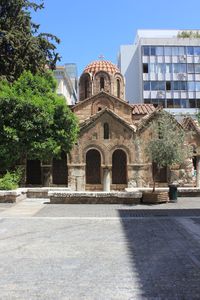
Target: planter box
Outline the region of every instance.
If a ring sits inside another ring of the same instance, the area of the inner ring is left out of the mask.
[[[168,192],[166,191],[157,191],[151,192],[153,191],[149,192],[151,191],[147,192],[143,192],[142,202],[145,203],[153,204],[160,203],[165,203],[169,201],[169,199]]]

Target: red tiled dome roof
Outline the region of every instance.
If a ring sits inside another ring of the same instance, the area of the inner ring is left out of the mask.
[[[120,71],[116,65],[115,65],[111,62],[103,60],[98,60],[100,61],[96,61],[92,62],[88,65],[86,67],[83,72],[84,73],[90,73],[94,74],[98,72],[99,71],[104,71],[112,74],[119,73],[120,73]]]

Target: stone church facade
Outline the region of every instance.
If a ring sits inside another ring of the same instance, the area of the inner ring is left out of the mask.
[[[95,61],[88,65],[85,69],[80,78],[79,85],[79,102],[71,108],[76,115],[80,125],[80,131],[78,141],[69,154],[63,154],[61,160],[53,160],[52,164],[48,165],[38,162],[38,171],[40,167],[42,185],[57,185],[64,186],[68,185],[71,189],[81,191],[88,190],[92,191],[97,190],[101,191],[122,190],[127,187],[148,187],[152,185],[154,168],[151,161],[149,161],[145,153],[146,142],[150,139],[151,133],[148,125],[156,116],[158,110],[149,104],[130,105],[125,99],[125,84],[124,79],[117,67],[110,62],[106,61]],[[200,130],[195,122],[185,119],[182,125],[187,131],[192,129],[195,133],[192,140],[188,141],[193,145],[194,150],[194,154],[193,158],[189,159],[184,166],[177,168],[170,171],[166,169],[161,170],[158,180],[162,186],[167,184],[167,178],[169,174],[180,181],[184,185],[195,185],[193,174],[195,168],[197,173],[197,182],[199,179],[199,159],[200,151],[199,138]],[[27,183],[31,184],[30,176],[31,172],[31,163],[28,170],[29,161],[27,164]]]

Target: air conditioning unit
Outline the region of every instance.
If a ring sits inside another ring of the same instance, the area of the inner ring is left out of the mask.
[[[165,96],[165,92],[163,91],[157,91],[157,98],[164,98]]]
[[[183,62],[186,61],[186,55],[183,55],[179,56],[179,61]]]
[[[185,80],[186,78],[186,74],[182,73],[178,73],[177,76],[178,79],[181,80]]]

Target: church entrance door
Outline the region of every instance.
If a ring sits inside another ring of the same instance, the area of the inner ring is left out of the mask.
[[[127,184],[127,158],[126,154],[123,150],[119,149],[117,150],[115,150],[112,156],[112,183],[115,184]]]
[[[86,184],[101,184],[101,156],[99,152],[95,149],[92,149],[88,151],[86,155]]]

